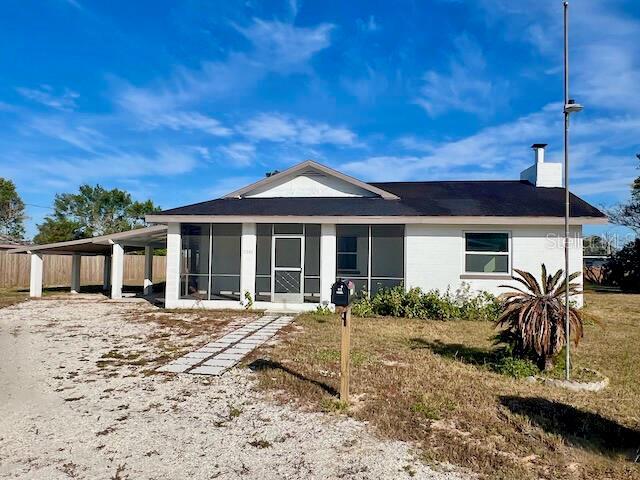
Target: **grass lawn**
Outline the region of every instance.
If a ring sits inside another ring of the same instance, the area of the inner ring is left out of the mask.
[[[0,308],[6,307],[15,304],[24,300],[28,298],[29,294],[28,290],[6,289],[0,288]]]
[[[494,372],[485,365],[491,358],[491,337],[495,332],[492,323],[460,321],[447,322],[388,318],[354,319],[352,329],[352,405],[348,408],[336,401],[336,391],[339,387],[339,320],[333,316],[304,315],[295,322],[304,330],[291,329],[288,337],[271,351],[269,361],[258,360],[253,363],[259,374],[260,388],[271,389],[284,401],[296,400],[303,408],[340,412],[368,422],[380,436],[418,442],[427,461],[446,461],[486,474],[487,478],[517,479],[640,479],[640,465],[629,460],[640,446],[640,296],[609,293],[587,293],[587,311],[601,322],[585,326],[585,337],[574,357],[577,366],[596,369],[610,378],[610,387],[599,393],[577,393],[512,378]]]

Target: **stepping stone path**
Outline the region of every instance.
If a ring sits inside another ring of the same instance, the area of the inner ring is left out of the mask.
[[[242,360],[246,355],[272,338],[282,328],[288,325],[293,321],[293,317],[285,316],[266,315],[239,328],[228,333],[222,337],[157,369],[160,372],[202,374],[219,376]]]

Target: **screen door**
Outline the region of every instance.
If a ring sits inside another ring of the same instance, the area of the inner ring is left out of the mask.
[[[303,248],[304,243],[302,236],[291,236],[281,237],[275,236],[273,244],[274,251],[273,255],[274,259],[273,263],[273,294],[274,302],[291,303],[303,303],[303,290],[302,286],[303,264],[304,253]]]

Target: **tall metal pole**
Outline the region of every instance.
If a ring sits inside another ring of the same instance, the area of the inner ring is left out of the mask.
[[[569,181],[569,117],[570,113],[566,110],[569,100],[569,63],[568,40],[568,1],[564,1],[563,5],[564,7],[564,104],[563,108],[564,114],[564,176],[565,198],[565,235],[564,244],[565,266],[565,315],[566,363],[565,376],[566,380],[570,380],[570,363],[571,359],[570,346],[570,325],[569,308],[570,304],[569,285],[569,228],[570,206]]]

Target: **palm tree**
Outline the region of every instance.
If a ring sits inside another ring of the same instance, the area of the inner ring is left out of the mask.
[[[537,362],[540,368],[546,371],[553,368],[555,358],[565,345],[564,304],[565,282],[561,278],[564,272],[561,268],[553,275],[547,275],[546,266],[542,264],[541,284],[531,273],[516,269],[517,276],[512,278],[525,286],[527,290],[505,285],[499,286],[516,290],[501,295],[500,298],[503,303],[503,310],[495,325],[505,328],[497,337],[499,343],[505,343],[510,346],[514,355],[531,358]],[[583,324],[581,312],[570,305],[569,312],[571,333],[576,347],[583,336]],[[580,293],[578,283],[569,283],[569,295]],[[568,276],[570,282],[579,276],[579,271]]]

